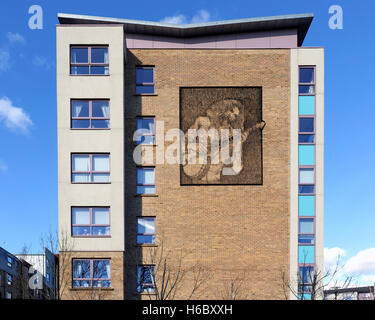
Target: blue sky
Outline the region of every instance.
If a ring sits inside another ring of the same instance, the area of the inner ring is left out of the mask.
[[[326,67],[325,98],[325,247],[331,249],[327,254],[328,260],[339,251],[358,269],[368,276],[367,280],[375,281],[375,253],[373,235],[375,228],[374,203],[370,192],[374,179],[373,164],[375,160],[373,124],[375,113],[374,103],[371,97],[373,91],[372,62],[375,49],[373,38],[372,15],[375,11],[375,3],[371,1],[284,1],[274,0],[252,1],[246,0],[216,1],[120,1],[116,0],[96,1],[50,1],[2,0],[0,6],[0,107],[0,168],[0,245],[12,252],[19,252],[24,243],[31,244],[34,250],[39,249],[39,239],[41,234],[57,227],[57,157],[55,47],[55,28],[58,12],[158,21],[168,18],[171,22],[184,23],[300,13],[314,13],[315,17],[304,43],[305,46],[324,46]],[[328,27],[329,7],[336,4],[341,5],[344,13],[344,30],[332,30]],[[43,30],[28,29],[29,6],[39,4],[43,9]],[[366,264],[366,271],[360,268]]]

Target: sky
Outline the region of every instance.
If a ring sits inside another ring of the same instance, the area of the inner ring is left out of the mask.
[[[375,110],[372,98],[374,87],[372,83],[374,67],[372,63],[375,50],[372,21],[375,5],[374,1],[328,0],[305,1],[275,0],[253,1],[249,0],[213,1],[124,1],[112,0],[100,1],[2,0],[0,4],[0,245],[12,253],[20,252],[24,244],[39,251],[41,234],[57,229],[57,141],[55,51],[55,34],[58,12],[177,23],[191,23],[299,13],[314,13],[314,19],[303,46],[325,46],[325,200],[324,241],[326,262],[331,265],[339,253],[346,265],[346,271],[360,275],[362,283],[375,283],[375,244],[373,235],[375,230],[375,213],[371,190],[375,180],[373,166],[375,159],[373,122]],[[29,28],[29,7],[38,4],[43,10],[43,29],[33,30]],[[329,9],[331,5],[340,5],[343,10],[343,29],[330,29],[328,22],[331,16]]]

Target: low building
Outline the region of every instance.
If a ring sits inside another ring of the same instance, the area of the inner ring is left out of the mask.
[[[0,299],[31,299],[31,293],[28,287],[28,282],[29,278],[28,271],[31,265],[26,261],[18,259],[17,257],[6,250],[0,247]]]
[[[362,287],[340,288],[331,288],[327,290],[324,290],[324,294],[325,300],[375,300],[374,291],[374,286],[362,286]]]
[[[43,254],[19,254],[15,255],[0,247],[0,299],[55,299],[57,290],[57,280],[56,276],[58,263],[57,262],[57,257],[49,250],[45,248]]]
[[[35,279],[35,285],[39,280],[39,276],[41,277],[40,282],[40,286],[36,285],[34,289],[32,289],[34,296],[38,299],[55,299],[56,295],[56,290],[57,258],[51,251],[44,247],[44,252],[41,254],[21,254],[15,255],[21,260],[23,260],[30,264],[33,268],[33,272],[31,274],[37,275]]]

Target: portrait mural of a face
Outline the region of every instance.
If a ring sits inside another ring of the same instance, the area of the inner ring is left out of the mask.
[[[185,141],[181,146],[185,152],[184,156],[185,162],[180,165],[180,185],[259,185],[263,184],[262,167],[262,133],[265,123],[262,119],[262,88],[258,87],[180,87],[180,129],[185,133]],[[217,135],[208,135],[207,144],[203,146],[197,143],[197,145],[189,144],[188,133],[195,130],[199,132],[218,132]],[[191,161],[192,154],[194,159],[199,159],[199,153],[203,148],[208,157],[205,162]],[[239,154],[240,164],[236,166],[231,161],[237,149]],[[223,138],[221,132],[227,132],[227,139]],[[227,147],[228,153],[222,152]]]

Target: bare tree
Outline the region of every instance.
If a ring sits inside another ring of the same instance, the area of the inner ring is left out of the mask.
[[[58,252],[58,266],[56,272],[56,299],[60,300],[71,286],[71,263],[74,246],[74,242],[71,238],[66,231],[62,230],[59,234],[57,231],[54,234],[50,229],[50,231],[41,242],[50,250],[55,253]]]
[[[341,283],[340,288],[347,288],[352,284],[353,276],[348,275],[344,275],[339,279],[340,272],[344,270],[344,265],[340,262],[341,258],[339,255],[334,266],[325,270],[319,270],[314,266],[305,262],[299,265],[299,269],[296,276],[296,281],[290,281],[289,275],[282,271],[282,285],[285,298],[287,299],[293,296],[298,299],[304,300],[308,297],[309,300],[324,300],[324,288],[334,284],[336,287],[339,281]],[[304,257],[304,261],[306,261],[306,257]]]
[[[224,300],[243,300],[247,299],[247,294],[245,293],[246,277],[246,272],[241,272],[243,273],[230,274],[229,279],[228,281],[223,282],[222,286],[221,297]]]
[[[189,300],[193,298],[197,299],[202,293],[205,284],[210,277],[210,271],[198,262],[191,267],[185,267],[186,258],[190,253],[185,251],[183,248],[178,251],[167,249],[163,240],[160,240],[157,246],[148,248],[142,251],[143,254],[147,252],[146,256],[141,257],[134,255],[128,260],[128,269],[135,270],[134,278],[137,278],[137,291],[149,293],[148,298],[154,300],[165,300],[184,299]]]

